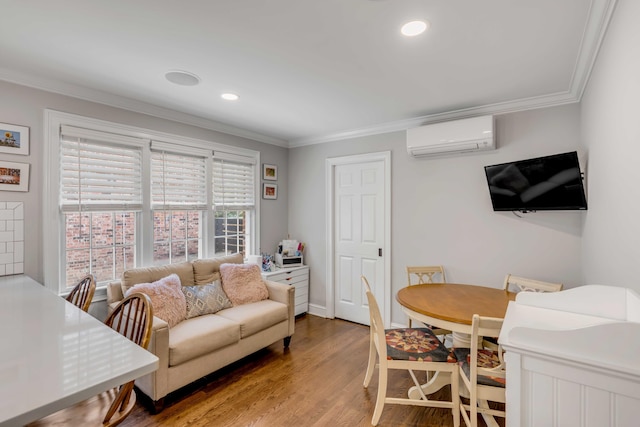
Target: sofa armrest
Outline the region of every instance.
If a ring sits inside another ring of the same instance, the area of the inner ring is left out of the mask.
[[[167,322],[155,316],[154,315],[153,321],[151,338],[147,350],[155,355],[159,358],[159,366],[157,370],[152,373],[137,379],[136,384],[141,390],[155,401],[160,399],[165,396],[168,392],[169,344],[169,327]]]
[[[122,291],[121,282],[119,281],[115,281],[113,282],[107,283],[107,305],[111,305],[111,304],[119,302],[125,298]]]
[[[294,312],[295,308],[295,288],[296,287],[268,280],[264,280],[264,282],[267,287],[269,294],[269,299],[286,304],[288,308],[289,330],[289,336],[293,335],[295,328],[295,316]]]

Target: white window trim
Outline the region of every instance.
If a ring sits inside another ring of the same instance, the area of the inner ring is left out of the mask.
[[[156,131],[53,110],[44,109],[43,214],[43,261],[45,286],[55,292],[60,293],[59,285],[62,279],[60,254],[64,254],[64,243],[61,238],[64,225],[64,219],[59,208],[59,156],[60,128],[63,124],[105,132],[115,133],[148,140],[156,143],[170,141],[172,146],[179,146],[191,151],[206,150],[210,153],[220,151],[250,158],[256,163],[255,184],[256,201],[253,220],[253,229],[249,237],[252,248],[260,248],[260,205],[259,201],[261,172],[258,167],[261,163],[259,151]],[[144,218],[138,224],[139,242],[136,255],[140,266],[151,266],[153,253],[144,249],[153,246],[153,235],[150,231],[143,232],[143,223],[152,219]],[[143,164],[142,188],[150,188],[150,144],[146,144],[143,150],[142,160]],[[214,249],[213,233],[206,232],[203,240],[205,257]],[[143,216],[151,212],[150,192],[145,190],[143,200]],[[213,214],[207,216],[207,229],[212,230],[214,218]],[[211,197],[211,179],[207,178],[207,195]]]

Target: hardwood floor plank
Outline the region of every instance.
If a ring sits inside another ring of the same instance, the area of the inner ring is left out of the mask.
[[[369,327],[340,320],[329,320],[310,315],[296,319],[296,330],[289,349],[283,349],[281,341],[168,396],[165,410],[153,416],[139,400],[132,414],[121,425],[125,427],[180,426],[196,427],[213,426],[219,427],[234,426],[270,427],[299,426],[319,427],[332,426],[370,426],[377,390],[377,372],[367,390],[362,385],[367,363],[369,340]],[[400,426],[443,427],[454,425],[450,410],[399,405],[386,405],[379,423],[383,427]],[[396,396],[406,396],[407,391],[413,384],[407,372],[391,372],[389,376],[389,392]],[[437,399],[447,398],[450,391],[446,388],[431,396]]]

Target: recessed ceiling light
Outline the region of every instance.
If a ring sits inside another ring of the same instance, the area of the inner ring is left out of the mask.
[[[410,37],[419,35],[426,31],[429,26],[428,21],[412,21],[403,25],[401,29],[401,33],[406,36]]]
[[[165,74],[165,78],[169,81],[175,84],[185,86],[193,86],[197,85],[201,81],[199,77],[192,73],[186,72],[187,71],[173,70],[175,71],[170,71]]]
[[[240,99],[238,98],[240,97],[236,94],[232,93],[223,93],[220,97],[226,100],[233,101]]]

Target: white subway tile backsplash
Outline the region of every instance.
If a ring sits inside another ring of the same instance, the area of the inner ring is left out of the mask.
[[[14,274],[20,274],[24,272],[24,206],[23,202],[0,202],[0,276]]]
[[[4,254],[0,254],[0,264],[13,264],[14,262],[14,254],[12,253],[2,253]]]
[[[14,223],[14,241],[24,241],[24,221],[22,220],[15,220]]]
[[[24,242],[20,241],[20,242],[16,241],[15,243],[14,241],[14,253],[13,251],[14,257],[14,262],[23,262],[24,260]]]

